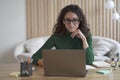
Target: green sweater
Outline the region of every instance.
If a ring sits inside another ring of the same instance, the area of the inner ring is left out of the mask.
[[[37,65],[38,59],[41,59],[42,57],[42,50],[45,49],[52,49],[50,48],[55,47],[57,49],[83,49],[83,47],[82,40],[77,37],[72,38],[70,35],[72,34],[70,33],[66,33],[66,34],[61,36],[57,34],[55,34],[51,35],[51,36],[41,48],[32,56],[33,60],[33,64]],[[86,50],[85,48],[86,54],[86,64],[92,64],[92,63],[94,60],[93,50],[92,45],[92,35],[90,34],[87,39],[87,41],[89,46]]]

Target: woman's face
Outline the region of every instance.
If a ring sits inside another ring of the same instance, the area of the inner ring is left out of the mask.
[[[77,29],[78,29],[80,23],[79,20],[78,16],[74,13],[72,12],[68,12],[65,16],[63,22],[65,25],[66,29],[70,32],[72,32],[76,30]]]

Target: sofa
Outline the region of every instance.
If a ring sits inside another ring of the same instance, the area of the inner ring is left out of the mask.
[[[93,41],[93,48],[95,59],[95,61],[101,61],[110,60],[110,53],[111,51],[114,55],[116,53],[120,53],[120,44],[116,41],[112,39],[104,37],[96,36],[94,36],[92,37]],[[33,54],[41,47],[42,47],[42,46],[47,40],[50,36],[45,36],[43,37],[35,38],[27,40],[23,42],[16,46],[16,47],[14,51],[14,56],[17,61],[20,62],[19,58],[20,56],[28,58],[26,57],[32,57]],[[55,49],[54,47],[53,49]],[[120,58],[120,55],[119,56]]]

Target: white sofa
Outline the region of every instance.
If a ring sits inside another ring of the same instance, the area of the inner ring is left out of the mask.
[[[95,61],[99,61],[100,60],[105,61],[103,60],[109,59],[109,56],[108,55],[111,50],[113,53],[120,53],[120,44],[116,41],[108,38],[96,36],[93,36],[93,46],[95,58]],[[44,36],[46,37],[42,37],[31,39],[21,43],[22,44],[17,45],[14,52],[14,55],[17,61],[19,62],[18,56],[30,57],[44,44],[49,37],[50,36]],[[119,56],[120,58],[120,55]]]
[[[119,42],[118,42],[115,40],[109,38],[97,36],[93,36],[93,48],[95,57],[95,61],[100,61],[98,60],[104,61],[108,59],[109,61],[110,57],[110,52],[112,52],[114,54],[119,53],[119,62],[120,60],[120,46]]]

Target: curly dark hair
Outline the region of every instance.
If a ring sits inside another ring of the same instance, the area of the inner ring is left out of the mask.
[[[84,15],[82,10],[79,6],[74,4],[70,4],[70,5],[64,7],[61,11],[57,19],[57,23],[54,25],[53,32],[54,33],[61,34],[59,35],[65,34],[65,33],[67,29],[66,29],[64,24],[63,23],[64,18],[65,16],[68,12],[72,12],[76,14],[78,16],[80,23],[78,29],[80,29],[85,36],[87,37],[89,35],[90,31],[90,29],[89,29],[85,15]]]

